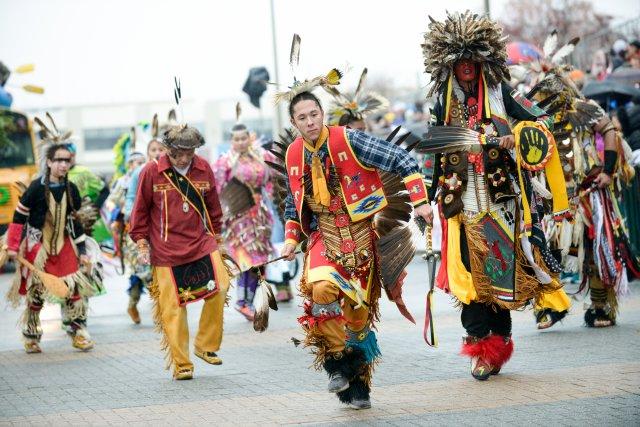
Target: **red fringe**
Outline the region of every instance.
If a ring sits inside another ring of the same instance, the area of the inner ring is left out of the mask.
[[[508,343],[505,343],[505,338],[498,335],[491,335],[486,338],[480,340],[474,343],[468,343],[464,342],[460,354],[470,357],[480,357],[486,362],[495,367],[499,367],[505,364],[512,356],[514,349],[513,340],[509,339]]]

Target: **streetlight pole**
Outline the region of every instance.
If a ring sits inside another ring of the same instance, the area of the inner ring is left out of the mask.
[[[280,85],[278,62],[275,19],[274,0],[270,0],[271,23],[272,31],[272,42],[273,58],[275,81],[276,85]],[[282,110],[280,105],[275,105],[276,121],[276,128],[273,133],[274,140],[282,129],[283,125]]]

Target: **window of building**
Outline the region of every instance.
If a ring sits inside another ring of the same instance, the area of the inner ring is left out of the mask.
[[[84,136],[85,146],[85,151],[111,150],[121,135],[121,134],[129,131],[131,129],[124,127],[116,127],[112,128],[87,129],[83,131]]]
[[[250,119],[246,120],[242,120],[242,123],[246,125],[251,132],[255,132],[258,138],[262,138],[266,140],[271,140],[273,133],[272,127],[272,123],[270,119]],[[231,128],[236,124],[236,120],[223,120],[222,124],[224,131],[223,137],[225,142],[230,141],[231,137]]]

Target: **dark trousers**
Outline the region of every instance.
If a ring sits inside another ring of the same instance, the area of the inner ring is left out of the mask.
[[[510,336],[512,327],[510,312],[509,310],[490,306],[486,304],[471,302],[471,304],[462,304],[461,320],[462,324],[466,331],[467,335],[479,338],[483,338],[491,333],[503,336]]]

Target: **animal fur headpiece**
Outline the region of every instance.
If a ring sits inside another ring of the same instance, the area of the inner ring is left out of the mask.
[[[389,104],[388,100],[379,94],[372,92],[362,92],[368,71],[366,67],[362,73],[357,87],[354,93],[342,93],[336,88],[332,86],[324,87],[332,95],[334,99],[328,110],[328,125],[337,125],[342,117],[347,113],[356,120],[363,120],[369,115],[386,109]]]
[[[52,146],[58,146],[68,148],[73,142],[71,139],[72,131],[60,132],[52,117],[49,112],[46,112],[46,117],[50,124],[50,127],[45,124],[40,118],[35,117],[34,121],[41,127],[40,136],[42,140],[39,146],[39,157],[40,161],[39,170],[43,173],[47,170],[46,159],[46,154]]]
[[[485,16],[480,16],[467,11],[463,12],[447,13],[447,18],[441,23],[429,16],[430,22],[422,44],[425,68],[426,73],[430,73],[433,84],[427,96],[430,96],[441,91],[446,84],[449,77],[453,72],[454,64],[461,59],[469,59],[480,64],[486,82],[489,87],[494,87],[504,80],[509,80],[509,71],[506,63],[507,59],[506,44],[507,37],[502,35],[502,29],[496,22]]]
[[[295,76],[299,64],[301,37],[297,34],[294,34],[290,53],[290,64],[292,72],[294,76],[294,82],[288,91],[277,92],[274,99],[276,105],[283,101],[290,102],[297,95],[304,92],[310,92],[319,86],[326,88],[334,86],[339,84],[342,77],[342,72],[336,68],[331,69],[327,74],[318,76],[309,80],[299,81]]]

